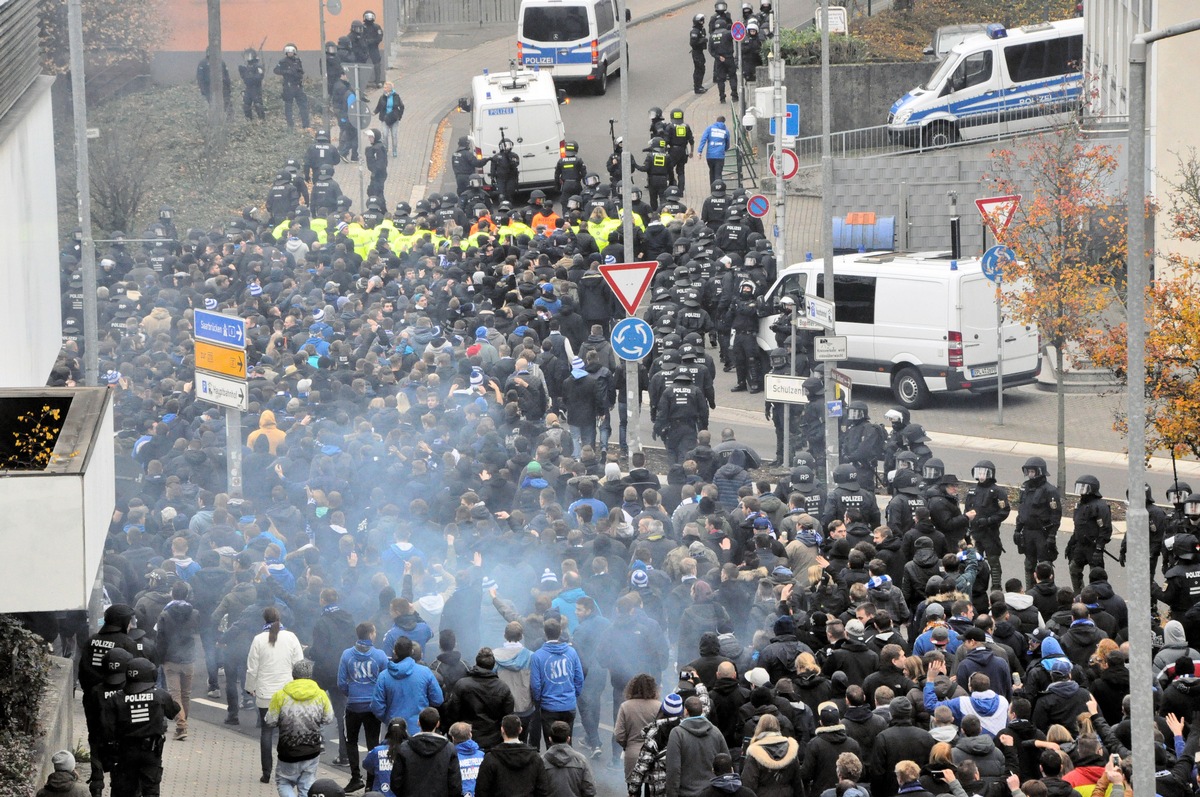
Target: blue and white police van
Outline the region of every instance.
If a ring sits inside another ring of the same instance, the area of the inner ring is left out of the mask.
[[[622,68],[624,59],[620,48],[617,6],[614,0],[523,0],[520,9],[517,34],[517,63],[527,67],[536,67],[549,73],[557,81],[586,82],[595,94],[602,95],[607,91],[608,78]]]
[[[1008,30],[998,23],[989,24],[985,32],[965,39],[947,54],[926,84],[908,92],[891,106],[886,120],[891,138],[919,143],[927,147],[941,147],[955,142],[1054,127],[1063,124],[1078,110],[1082,95],[1083,18],[1075,18]]]

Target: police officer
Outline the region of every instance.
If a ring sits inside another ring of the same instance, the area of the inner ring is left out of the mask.
[[[327,94],[332,95],[334,86],[337,79],[344,73],[342,54],[338,44],[332,41],[325,42],[325,72],[327,84]]]
[[[566,213],[566,202],[569,196],[581,193],[584,179],[587,175],[587,168],[579,154],[577,142],[572,140],[565,142],[563,155],[556,164],[554,175],[555,183],[559,187],[564,217]],[[615,182],[620,183],[620,172],[619,155],[615,155],[618,159]],[[611,180],[613,175],[610,158],[609,174]]]
[[[470,183],[470,177],[475,174],[477,169],[485,165],[489,160],[477,157],[471,149],[468,137],[462,136],[458,141],[458,148],[451,157],[451,166],[456,182],[456,193],[463,195],[467,193]]]
[[[350,25],[349,37],[352,56],[352,62],[356,64],[366,64],[369,59],[364,32],[364,23],[360,20],[353,20]]]
[[[810,465],[801,464],[791,468],[789,489],[792,494],[799,494],[802,498],[798,509],[817,519],[828,500],[823,486],[818,483],[814,469]]]
[[[314,213],[323,214],[332,213],[337,207],[342,195],[340,186],[333,177],[333,167],[323,164],[317,171],[317,176],[313,183],[311,193],[311,206]]]
[[[304,71],[303,64],[298,55],[298,50],[294,44],[288,43],[284,48],[284,56],[273,70],[274,74],[282,76],[282,98],[284,103],[285,119],[289,128],[294,130],[293,103],[298,107],[302,127],[309,127],[309,110],[308,99],[303,87]]]
[[[763,59],[762,55],[763,41],[760,35],[760,27],[757,19],[751,17],[746,24],[746,35],[741,44],[741,55],[742,77],[747,82],[757,82],[757,68],[763,65]]]
[[[1175,534],[1172,544],[1172,558],[1175,562],[1165,574],[1166,583],[1164,589],[1152,582],[1151,589],[1153,598],[1166,604],[1170,609],[1172,616],[1190,624],[1186,619],[1190,609],[1200,602],[1200,547],[1194,534],[1187,532]]]
[[[823,380],[816,377],[810,377],[801,384],[808,400],[801,411],[800,420],[796,433],[799,439],[797,447],[804,447],[816,460],[816,470],[819,471],[825,459],[825,413]]]
[[[726,194],[726,184],[721,178],[712,182],[710,190],[710,196],[705,199],[701,211],[701,219],[715,234],[726,221],[726,213],[730,202]]]
[[[997,590],[1002,588],[1001,555],[1004,551],[998,529],[1011,512],[1007,490],[996,483],[994,463],[987,460],[979,460],[972,469],[972,476],[975,482],[968,491],[964,503],[967,510],[976,512],[970,523],[970,531],[976,547],[983,553],[988,563],[991,574],[991,589]]]
[[[937,491],[941,478],[945,472],[945,467],[943,462],[938,458],[928,458],[921,466],[920,473],[922,480],[920,486],[922,493],[927,499]]]
[[[709,31],[714,30],[719,24],[723,24],[726,29],[731,28],[733,20],[725,0],[718,0],[714,4],[714,13],[712,18],[709,23]]]
[[[122,692],[126,681],[126,666],[135,656],[125,648],[116,647],[108,651],[103,658],[103,679],[99,684],[83,691],[82,702],[88,733],[89,748],[92,752],[89,788],[93,797],[100,797],[104,788],[104,771],[113,772],[115,767],[116,740],[106,734],[102,717],[102,707],[115,695]]]
[[[285,161],[284,170],[291,177],[293,186],[295,187],[301,200],[306,204],[310,203],[309,188],[302,174],[302,168],[300,162],[293,158],[289,158]]]
[[[122,691],[115,694],[102,706],[103,725],[108,738],[115,739],[116,749],[113,795],[130,795],[139,793],[144,797],[159,797],[162,776],[162,756],[168,722],[179,714],[181,708],[166,690],[156,687],[157,667],[146,658],[132,658],[126,666],[126,683]]]
[[[367,130],[368,144],[365,153],[366,165],[371,177],[367,192],[371,196],[384,196],[384,185],[387,177],[388,159],[387,147],[382,140],[382,134],[376,129]]]
[[[649,109],[649,138],[662,137],[666,137],[666,122],[664,118],[662,109],[656,106]]]
[[[384,81],[381,52],[381,45],[384,35],[381,26],[377,23],[375,11],[367,10],[363,15],[362,41],[366,49],[366,55],[373,68],[373,85],[377,87],[382,86]]]
[[[709,44],[709,52],[713,59],[713,82],[717,85],[720,103],[726,103],[726,83],[729,84],[730,95],[735,103],[739,100],[738,95],[734,42],[729,27],[731,23],[715,15],[710,25]]]
[[[252,48],[246,48],[243,54],[245,62],[238,67],[240,77],[243,82],[243,111],[246,119],[252,119],[255,113],[261,121],[265,118],[262,93],[265,70],[258,56],[258,52]]]
[[[196,77],[199,90],[206,102],[210,101],[211,87],[211,81],[209,61],[207,57],[200,60],[197,67]],[[222,59],[221,63],[223,98],[225,109],[227,115],[232,115],[231,84],[230,76],[226,65]]]
[[[671,111],[667,137],[668,149],[673,169],[672,184],[677,186],[682,194],[685,189],[685,168],[692,155],[695,145],[694,133],[685,121],[682,109],[676,108]]]
[[[737,383],[731,390],[737,392],[749,390],[750,394],[762,392],[761,363],[757,340],[759,319],[763,314],[763,307],[761,299],[755,296],[755,287],[752,281],[744,280],[739,284],[738,293],[731,303],[724,319],[724,326],[733,330],[732,355],[737,375]]]
[[[660,198],[669,186],[672,169],[664,138],[656,136],[653,140],[643,163],[640,165],[635,162],[631,164],[635,169],[646,172],[649,195],[649,203],[652,211],[659,211]]]
[[[862,401],[851,401],[847,407],[845,416],[846,424],[841,439],[841,460],[856,465],[860,485],[867,491],[874,492],[874,474],[877,462],[882,458],[883,448],[883,432],[879,425],[870,422],[868,405]]]
[[[775,459],[769,465],[776,466],[783,464],[791,465],[784,462],[784,429],[786,413],[792,414],[790,427],[796,428],[798,419],[794,410],[795,405],[790,403],[767,401],[765,405],[765,416],[768,421],[772,421],[775,427],[776,449]],[[775,348],[767,355],[772,374],[785,375],[790,372],[790,360],[788,350],[783,348]]]
[[[342,159],[357,162],[359,157],[358,144],[358,128],[354,125],[356,107],[358,102],[358,98],[344,73],[336,80],[330,99],[339,127],[339,137],[338,152]]]
[[[901,538],[915,526],[915,511],[920,508],[927,508],[925,498],[921,495],[917,485],[918,479],[915,471],[908,470],[897,473],[892,482],[895,492],[885,509],[884,520],[894,536]]]
[[[701,307],[700,292],[695,288],[690,287],[682,292],[682,303],[683,307],[678,317],[681,331],[696,332],[703,336],[712,331],[715,327],[708,313]]]
[[[502,136],[498,150],[490,159],[493,182],[501,199],[515,202],[519,176],[520,162],[520,156],[513,151],[511,141]]]
[[[1014,543],[1018,549],[1024,553],[1027,586],[1032,587],[1034,569],[1039,562],[1047,562],[1053,567],[1058,554],[1057,545],[1057,536],[1062,516],[1062,499],[1057,487],[1048,483],[1046,462],[1040,457],[1029,457],[1022,467],[1022,474],[1025,479],[1019,494]]]
[[[1075,491],[1080,497],[1073,514],[1074,530],[1068,542],[1066,551],[1073,589],[1077,595],[1083,588],[1083,575],[1085,564],[1093,568],[1102,567],[1105,548],[1111,539],[1112,529],[1111,509],[1101,494],[1099,481],[1094,475],[1087,474],[1077,477],[1075,484]]]
[[[1164,536],[1170,524],[1170,520],[1165,510],[1154,502],[1152,490],[1149,484],[1145,484],[1145,503],[1149,517],[1150,567],[1151,581],[1157,569],[1164,544]],[[1119,556],[1119,563],[1122,567],[1126,565],[1128,534],[1122,540]]]
[[[270,223],[273,227],[284,221],[289,213],[295,209],[299,201],[299,193],[293,184],[291,175],[287,171],[282,171],[277,174],[276,179],[268,192],[266,202],[268,212],[270,216]]]
[[[675,373],[671,385],[665,389],[659,399],[653,430],[654,436],[663,440],[672,465],[682,462],[685,454],[697,446],[697,432],[708,427],[709,408],[700,389],[692,383],[692,374],[680,367]]]
[[[833,470],[833,480],[836,486],[830,494],[821,516],[822,528],[826,528],[831,520],[843,518],[848,510],[855,509],[861,512],[864,521],[872,528],[880,524],[880,512],[872,491],[863,489],[859,483],[856,467],[848,463],[841,463]]]
[[[333,168],[340,160],[337,150],[330,142],[329,132],[323,128],[316,131],[314,144],[310,146],[305,156],[303,168],[304,178],[310,182],[315,181],[320,167],[326,165]]]
[[[977,514],[973,509],[963,514],[957,497],[958,481],[954,474],[943,473],[924,497],[934,525],[945,537],[947,546],[950,551],[957,552],[961,541],[968,535],[970,524]]]
[[[705,30],[705,15],[697,13],[693,18],[693,25],[689,35],[689,43],[693,66],[693,82],[695,94],[702,94],[707,90],[703,84],[705,69],[705,55],[708,45],[708,36]]]
[[[731,203],[726,211],[726,221],[716,230],[716,245],[725,253],[745,254],[747,250],[747,242],[750,230],[743,222],[743,209],[739,204]]]

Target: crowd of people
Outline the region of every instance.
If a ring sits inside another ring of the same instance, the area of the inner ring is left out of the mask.
[[[852,403],[840,442],[844,463],[825,478],[823,402],[797,412],[795,458],[768,480],[759,456],[729,429],[710,435],[717,361],[738,377],[734,390],[761,391],[763,368],[791,367],[787,337],[766,357],[754,341],[775,267],[769,244],[718,182],[701,210],[688,209],[668,187],[658,208],[636,205],[635,254],[659,262],[647,315],[660,337],[631,386],[606,337],[619,311],[597,265],[624,259],[617,204],[608,185],[584,185],[560,215],[536,194],[528,206],[450,193],[393,209],[283,203],[179,234],[165,212],[139,248],[117,240],[101,258],[99,359],[112,394],[122,476],[102,562],[107,610],[99,632],[66,623],[42,635],[76,636],[92,757],[90,794],[101,796],[109,772],[115,794],[158,794],[164,736],[186,741],[192,693],[225,699],[227,725],[258,724],[262,780],[284,797],[370,790],[405,795],[595,795],[598,766],[621,773],[630,796],[1069,797],[1129,792],[1129,610],[1103,568],[1113,525],[1097,479],[1081,475],[1068,553],[1071,586],[1059,586],[1054,572],[1063,502],[1038,458],[1026,462],[1015,504],[988,461],[975,466],[966,492],[927,447],[925,431],[898,407],[880,427]],[[1174,484],[1171,515],[1153,506],[1166,586],[1155,593],[1171,610],[1154,654],[1158,679],[1158,791],[1167,797],[1192,793],[1200,727],[1191,718],[1200,623],[1189,616],[1200,581],[1200,496]],[[241,455],[242,488],[228,489],[224,410],[196,400],[193,310],[224,312],[245,319],[250,425]],[[66,344],[51,383],[80,379],[77,247],[63,250]],[[645,397],[666,457],[627,449],[626,401]],[[1001,525],[1014,513],[1026,578],[1003,577]],[[345,786],[315,777],[329,734],[350,777]],[[319,173],[308,162],[285,182],[315,202]],[[768,404],[768,419],[778,420],[797,408]]]

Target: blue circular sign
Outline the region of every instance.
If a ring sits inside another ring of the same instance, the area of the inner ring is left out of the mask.
[[[747,203],[747,211],[752,217],[761,218],[765,216],[768,212],[770,207],[770,203],[766,196],[759,194],[755,194],[748,198]]]
[[[984,254],[981,261],[981,268],[984,275],[992,282],[997,282],[1001,280],[1004,266],[1016,260],[1015,250],[1007,246],[997,245],[988,249]]]
[[[655,336],[650,324],[638,317],[628,317],[618,322],[614,327],[610,339],[611,346],[615,354],[620,358],[627,361],[640,361],[650,354],[653,348]]]
[[[733,39],[739,42],[745,38],[747,32],[745,24],[740,21],[736,21],[732,26],[730,32]]]

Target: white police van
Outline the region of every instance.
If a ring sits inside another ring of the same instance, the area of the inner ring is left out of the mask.
[[[471,100],[461,99],[459,106],[472,114],[468,138],[478,157],[489,157],[499,151],[502,140],[506,141],[520,158],[518,189],[525,189],[554,187],[554,171],[565,144],[565,129],[558,106],[565,93],[556,88],[550,75],[540,70],[516,69],[508,72],[487,72],[473,77]]]
[[[836,366],[851,377],[855,386],[890,388],[898,403],[915,409],[927,403],[932,393],[965,390],[978,393],[997,390],[996,286],[983,275],[979,258],[958,260],[955,269],[947,252],[903,253],[869,252],[835,257],[834,288],[836,335],[847,337],[848,358]],[[1004,388],[1033,383],[1041,367],[1038,328],[1006,320],[1002,327]],[[769,307],[779,307],[781,298],[789,297],[802,307],[806,296],[825,296],[823,262],[818,260],[794,265],[783,270],[764,298]],[[761,350],[768,351],[776,347],[776,335],[770,328],[779,315],[762,318],[757,338]],[[802,327],[798,341],[813,334]]]
[[[586,81],[596,95],[603,95],[607,92],[608,79],[622,68],[624,61],[620,46],[616,0],[522,0],[518,19],[517,42],[517,59],[520,64],[545,70],[558,81]]]
[[[961,139],[967,140],[1052,127],[1066,122],[1078,109],[1082,94],[1083,18],[1076,18],[1007,30],[997,23],[989,24],[985,33],[969,37],[953,48],[924,86],[915,88],[896,101],[889,110],[887,124],[892,139],[920,141],[923,146],[941,147]]]

